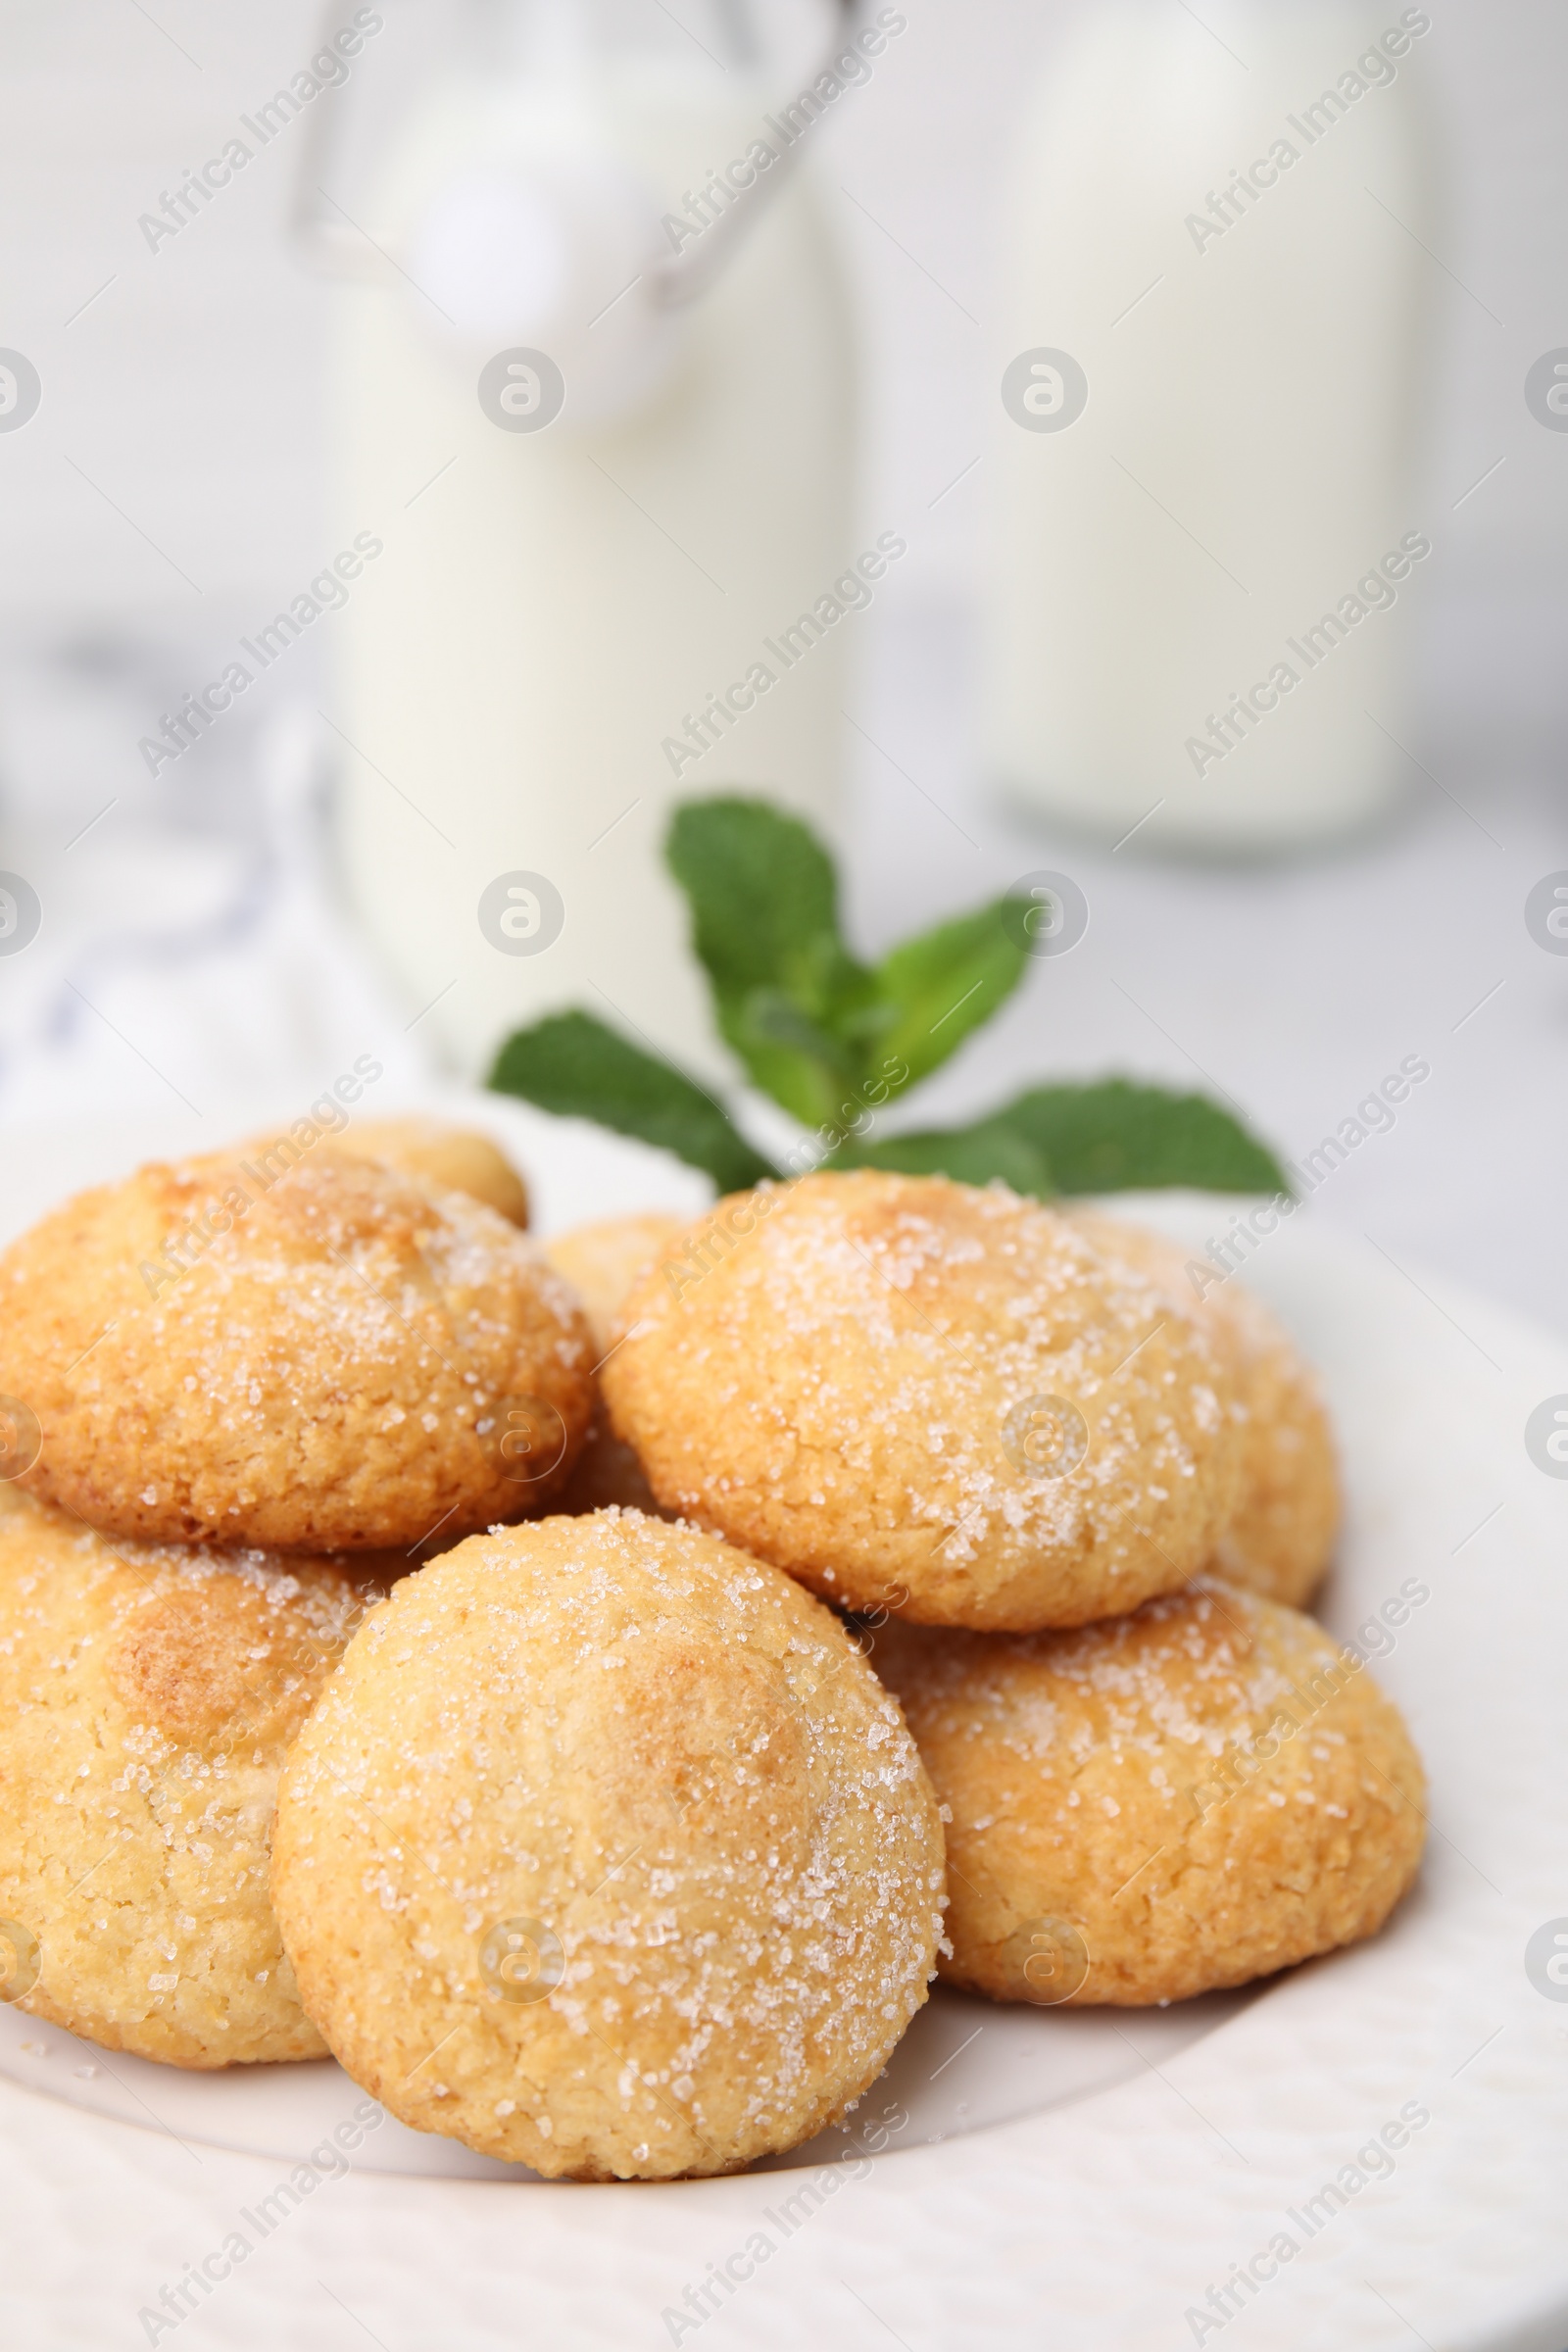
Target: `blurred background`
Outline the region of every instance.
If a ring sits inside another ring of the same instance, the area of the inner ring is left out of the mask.
[[[1311,1213],[1369,1237],[1413,1280],[1433,1266],[1568,1327],[1568,1256],[1557,1245],[1568,966],[1549,916],[1568,849],[1561,771],[1568,721],[1568,416],[1550,398],[1568,349],[1568,22],[1544,0],[1350,8],[1312,0],[998,0],[861,10],[698,0],[242,8],[232,0],[6,0],[0,82],[0,1135],[15,1165],[59,1125],[159,1118],[218,1143],[237,1106],[282,1116],[369,1051],[396,1091],[479,1076],[514,1019],[579,1001],[719,1071],[657,852],[671,796],[737,782],[811,810],[844,851],[852,933],[864,953],[1042,870],[1077,884],[1089,926],[933,1084],[920,1120],[972,1115],[1026,1080],[1118,1070],[1228,1099],[1290,1160],[1346,1137]],[[473,911],[490,883],[519,871],[553,883],[565,927],[537,956],[499,952]],[[709,178],[784,125],[790,166],[749,222]],[[1358,1103],[1412,1059],[1430,1065],[1396,1116],[1349,1141]],[[816,108],[780,115],[868,32]],[[1299,682],[1230,716],[1282,660]],[[649,316],[657,260],[690,275]],[[1404,543],[1389,598],[1354,593]],[[553,337],[564,400],[531,362]]]

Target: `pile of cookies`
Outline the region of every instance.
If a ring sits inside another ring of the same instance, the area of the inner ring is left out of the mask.
[[[353,1145],[401,1152],[413,1170],[270,1137],[82,1195],[49,1216],[0,1257],[0,1388],[15,1456],[0,1492],[0,1892],[11,1997],[107,2046],[192,2067],[322,2055],[325,2045],[303,2012],[268,1894],[270,1832],[279,1763],[359,1622],[431,1543],[449,1542],[559,1488],[565,1465],[519,1485],[542,1436],[560,1453],[579,1444],[592,1408],[591,1345],[573,1298],[513,1220],[473,1196],[479,1186],[526,1215],[518,1181],[497,1152],[414,1125]],[[459,1173],[463,1192],[430,1182],[430,1152]]]
[[[67,1204],[0,1256],[0,1407],[37,1436],[0,1489],[0,1992],[108,2046],[197,2067],[333,2054],[403,2121],[559,2177],[654,2179],[728,2171],[810,2137],[873,2082],[936,1976],[1003,2001],[1148,2004],[1240,1984],[1375,1932],[1414,1878],[1422,1845],[1423,1774],[1398,1715],[1302,1609],[1331,1553],[1339,1508],[1332,1440],[1312,1379],[1272,1317],[1229,1283],[1200,1300],[1172,1246],[1108,1218],[928,1178],[826,1173],[725,1200],[697,1224],[630,1217],[533,1245],[520,1182],[484,1141],[397,1125],[326,1140],[279,1169],[255,1147],[139,1174]]]

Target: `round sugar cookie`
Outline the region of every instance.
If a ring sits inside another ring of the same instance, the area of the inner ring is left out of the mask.
[[[1217,1277],[1204,1285],[1202,1307],[1231,1365],[1240,1434],[1240,1476],[1235,1510],[1216,1542],[1210,1565],[1223,1579],[1293,1606],[1303,1606],[1320,1582],[1333,1551],[1342,1512],[1334,1438],[1318,1381],[1276,1317],[1239,1279]],[[1164,1283],[1185,1312],[1196,1298],[1184,1251],[1164,1237],[1093,1210],[1073,1209],[1071,1219],[1110,1263],[1131,1260]]]
[[[620,1312],[636,1278],[672,1247],[686,1228],[685,1218],[653,1212],[596,1221],[551,1238],[544,1246],[548,1260],[578,1294],[601,1357],[608,1354],[620,1336]]]
[[[686,1229],[683,1218],[653,1212],[593,1222],[550,1239],[544,1246],[546,1257],[576,1293],[593,1333],[597,1357],[603,1361],[620,1338],[620,1311],[633,1282]],[[557,1508],[573,1515],[614,1505],[664,1516],[632,1447],[614,1435],[601,1407]]]
[[[1229,1373],[1207,1319],[1186,1311],[1133,1264],[1110,1269],[1069,1218],[999,1187],[980,1190],[941,1179],[862,1172],[819,1175],[726,1200],[634,1287],[623,1311],[631,1330],[601,1372],[615,1431],[632,1445],[661,1502],[760,1554],[853,1610],[894,1606],[911,1621],[1019,1630],[1086,1622],[1179,1586],[1207,1559],[1234,1507],[1238,1440]]]
[[[1329,1417],[1316,1377],[1269,1309],[1237,1281],[1208,1298],[1233,1347],[1237,1389],[1244,1411],[1241,1490],[1235,1513],[1216,1544],[1212,1566],[1223,1579],[1293,1606],[1304,1606],[1321,1582],[1332,1556],[1343,1515],[1337,1455]]]
[[[221,1155],[151,1166],[67,1202],[0,1254],[0,1389],[33,1415],[42,1446],[24,1483],[111,1534],[153,1541],[240,1543],[306,1551],[361,1550],[456,1537],[546,1502],[565,1481],[593,1410],[591,1339],[569,1292],[517,1228],[478,1201],[328,1150],[282,1152]]]
[[[934,1799],[899,1711],[835,1617],[780,1573],[696,1532],[612,1510],[590,1518],[550,1518],[474,1537],[406,1583],[367,1625],[291,1753],[280,1789],[272,1893],[307,2010],[348,2072],[406,2123],[556,2177],[658,2179],[723,2172],[809,2137],[868,2086],[925,1995],[941,1923],[944,1849]]]
[[[320,2057],[325,2047],[302,2010],[269,1899],[269,1847],[281,1758],[359,1620],[385,1587],[327,1560],[107,1543],[61,1512],[0,1488],[0,1995],[107,2048],[194,2069]]]
[[[522,1229],[529,1224],[529,1201],[526,1186],[516,1168],[489,1136],[423,1114],[410,1114],[378,1120],[355,1120],[330,1139],[331,1148],[355,1157],[379,1161],[424,1182],[438,1191],[459,1191],[482,1201]]]
[[[1150,1601],[1134,1614],[1069,1632],[1019,1637],[928,1633],[893,1625],[877,1637],[873,1662],[900,1698],[938,1795],[951,1810],[947,1980],[1001,2000],[1149,2005],[1241,1984],[1376,1933],[1413,1880],[1423,1846],[1425,1788],[1421,1765],[1399,1714],[1352,1652],[1342,1652],[1310,1618],[1254,1594],[1208,1583]]]

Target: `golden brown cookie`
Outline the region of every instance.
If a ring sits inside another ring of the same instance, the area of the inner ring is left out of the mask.
[[[0,1488],[0,1920],[4,1997],[106,2047],[193,2069],[318,2057],[324,2046],[304,2014],[271,1910],[268,1883],[270,1827],[281,1756],[379,1585],[325,1560],[106,1543],[64,1514]]]
[[[659,1212],[608,1219],[574,1228],[544,1243],[545,1253],[556,1270],[573,1287],[583,1305],[601,1357],[607,1354],[618,1339],[620,1310],[636,1279],[684,1233],[687,1220]]]
[[[439,1194],[392,1170],[321,1149],[271,1168],[242,1153],[147,1166],[126,1181],[78,1196],[0,1254],[0,1391],[24,1401],[42,1428],[42,1450],[24,1483],[117,1537],[251,1544],[311,1552],[407,1545],[438,1531],[445,1540],[543,1503],[564,1483],[592,1413],[591,1339],[570,1295],[528,1239],[493,1210],[456,1191]]]
[[[626,1513],[556,1518],[473,1538],[411,1580],[367,1625],[291,1754],[280,1791],[272,1893],[307,2009],[347,2070],[405,2122],[556,2177],[655,2179],[724,2172],[809,2137],[870,2084],[925,1994],[941,1921],[942,1842],[935,1802],[899,1712],[837,1620],[788,1579],[711,1539]]]
[[[544,1245],[546,1257],[576,1292],[593,1333],[597,1357],[606,1358],[620,1337],[620,1311],[634,1280],[685,1230],[685,1220],[657,1212],[593,1222],[553,1238]],[[579,1514],[613,1505],[664,1516],[632,1447],[614,1435],[601,1406],[570,1478],[556,1506],[564,1513]]]
[[[331,1139],[331,1148],[356,1157],[376,1160],[419,1179],[438,1191],[460,1191],[484,1202],[521,1229],[530,1221],[527,1188],[517,1170],[489,1136],[419,1113],[380,1120],[356,1120]]]
[[[847,1607],[897,1606],[912,1621],[1020,1630],[1089,1621],[1179,1586],[1207,1559],[1234,1507],[1238,1441],[1230,1380],[1209,1324],[1131,1264],[1111,1271],[1069,1219],[1001,1189],[868,1172],[819,1175],[726,1200],[634,1286],[624,1312],[633,1329],[602,1370],[615,1431],[634,1446],[660,1501],[768,1559]]]
[[[925,1633],[894,1625],[878,1636],[872,1659],[901,1700],[938,1793],[953,1815],[947,1833],[952,1895],[943,1977],[1001,2000],[1146,2005],[1238,1984],[1376,1933],[1415,1878],[1424,1839],[1424,1773],[1399,1714],[1352,1652],[1342,1652],[1309,1617],[1219,1583],[1150,1601],[1135,1614],[1066,1633],[1021,1637]]]
[[[1212,1566],[1222,1578],[1289,1605],[1304,1606],[1326,1572],[1338,1537],[1342,1510],[1338,1464],[1331,1425],[1317,1380],[1270,1310],[1236,1280],[1209,1294],[1208,1304],[1231,1338],[1239,1396],[1245,1412],[1241,1492],[1236,1512],[1216,1545]]]
[[[1293,1606],[1303,1606],[1320,1581],[1333,1551],[1341,1516],[1339,1478],[1331,1426],[1316,1378],[1277,1319],[1237,1278],[1205,1285],[1202,1306],[1231,1364],[1241,1440],[1241,1472],[1235,1512],[1216,1543],[1211,1565],[1222,1578]],[[1166,1238],[1093,1210],[1073,1209],[1072,1221],[1112,1263],[1128,1257],[1162,1282],[1188,1312],[1195,1298],[1184,1251]]]

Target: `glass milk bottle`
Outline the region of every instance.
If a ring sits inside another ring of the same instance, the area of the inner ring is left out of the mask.
[[[450,1062],[479,1073],[514,1025],[576,1003],[670,1053],[715,1066],[710,1024],[661,849],[671,800],[715,786],[767,791],[831,827],[839,779],[844,634],[827,631],[788,667],[765,646],[814,606],[854,559],[851,338],[836,262],[807,175],[766,122],[780,91],[759,67],[739,0],[670,12],[599,0],[487,0],[466,50],[410,112],[356,219],[393,267],[343,293],[335,369],[339,528],[381,540],[336,617],[339,666],[327,711],[340,763],[340,856],[353,904]],[[687,285],[663,300],[671,263]]]
[[[992,421],[984,702],[987,767],[1006,796],[1113,838],[1263,851],[1355,828],[1391,803],[1409,773],[1407,625],[1426,579],[1444,556],[1442,521],[1419,503],[1412,471],[1430,227],[1425,135],[1416,82],[1433,24],[1424,9],[1391,10],[1382,33],[1338,0],[1236,0],[1196,17],[1155,0],[1098,0],[1030,105],[1005,215],[1009,244]]]

